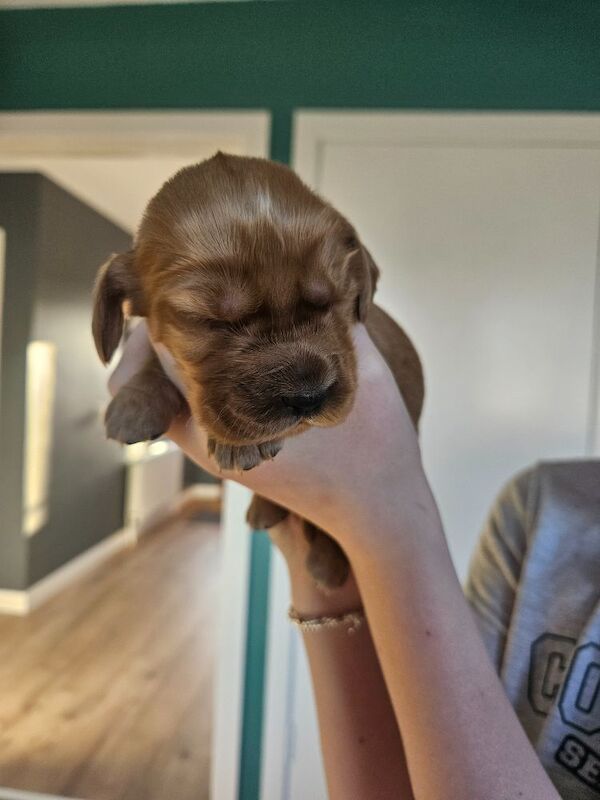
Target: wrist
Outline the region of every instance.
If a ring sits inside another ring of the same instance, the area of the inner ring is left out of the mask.
[[[361,599],[357,584],[352,571],[343,586],[334,590],[326,591],[319,587],[305,569],[304,573],[294,575],[290,573],[291,593],[291,603],[295,611],[303,617],[335,616],[349,611],[353,611],[361,607]]]
[[[349,507],[340,529],[343,533],[343,545],[352,563],[368,558],[388,558],[393,554],[409,556],[411,548],[446,548],[446,540],[437,505],[426,477],[423,471],[417,471],[394,487],[390,485],[378,487],[370,494],[369,502]]]
[[[292,607],[302,616],[308,617],[334,615],[354,610],[361,605],[360,595],[352,570],[343,586],[332,590],[325,590],[319,586],[309,572],[307,567],[310,545],[305,533],[303,520],[293,514],[289,514],[281,523],[269,529],[270,538],[283,557],[289,575]]]

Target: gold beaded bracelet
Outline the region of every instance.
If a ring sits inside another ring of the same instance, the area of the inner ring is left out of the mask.
[[[311,618],[305,618],[300,616],[293,607],[289,607],[288,617],[300,630],[308,632],[317,631],[325,629],[345,627],[349,635],[355,634],[361,627],[365,620],[364,610],[362,608],[335,616],[326,616]]]

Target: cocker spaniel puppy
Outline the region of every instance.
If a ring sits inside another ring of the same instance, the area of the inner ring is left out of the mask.
[[[287,167],[262,159],[217,154],[213,158],[178,171],[149,202],[130,251],[112,256],[100,269],[95,290],[93,332],[99,356],[107,364],[119,344],[124,328],[124,306],[133,315],[146,317],[153,341],[163,343],[174,357],[183,378],[192,415],[208,432],[210,451],[221,468],[247,470],[276,455],[286,439],[310,427],[340,424],[352,406],[358,376],[350,329],[361,320],[392,371],[416,426],[424,398],[423,374],[417,353],[403,330],[372,301],[379,271],[350,222],[312,191]],[[135,377],[121,388],[106,412],[106,435],[126,444],[161,436],[187,404],[153,356]],[[307,567],[322,587],[340,586],[348,576],[348,563],[340,547],[325,533],[306,521],[304,530],[311,543]],[[256,528],[270,527],[287,516],[287,510],[255,495],[247,515]]]

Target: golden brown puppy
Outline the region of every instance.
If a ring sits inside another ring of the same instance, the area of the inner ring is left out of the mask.
[[[424,391],[421,365],[409,338],[383,311],[371,303],[379,271],[349,221],[312,191],[287,167],[265,160],[220,154],[176,173],[148,204],[131,251],[113,257],[101,268],[96,285],[93,330],[98,353],[105,363],[110,360],[122,337],[124,301],[132,314],[146,317],[153,340],[164,344],[175,358],[184,380],[192,415],[208,432],[211,452],[222,469],[249,469],[278,453],[285,438],[313,426],[332,426],[342,421],[352,405],[356,384],[356,364],[350,329],[361,320],[393,372],[415,425],[421,412]],[[116,394],[106,413],[107,436],[128,443],[155,438],[167,430],[172,419],[186,407],[185,400],[165,375],[154,356],[140,372]],[[312,543],[308,566],[316,580],[328,588],[344,583],[349,566],[340,548],[326,534],[306,522],[306,534]],[[256,528],[271,527],[289,512],[255,495],[249,511],[249,520]]]

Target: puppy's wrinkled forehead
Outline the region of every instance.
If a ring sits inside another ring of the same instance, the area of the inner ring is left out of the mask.
[[[318,307],[330,305],[340,289],[341,272],[352,246],[353,229],[343,217],[309,190],[291,171],[274,163],[219,154],[207,162],[182,170],[167,183],[150,203],[139,231],[139,248],[154,265],[159,282],[168,293],[169,304],[181,310],[224,319],[239,319],[247,317],[267,306],[271,312],[284,314],[298,300]]]

